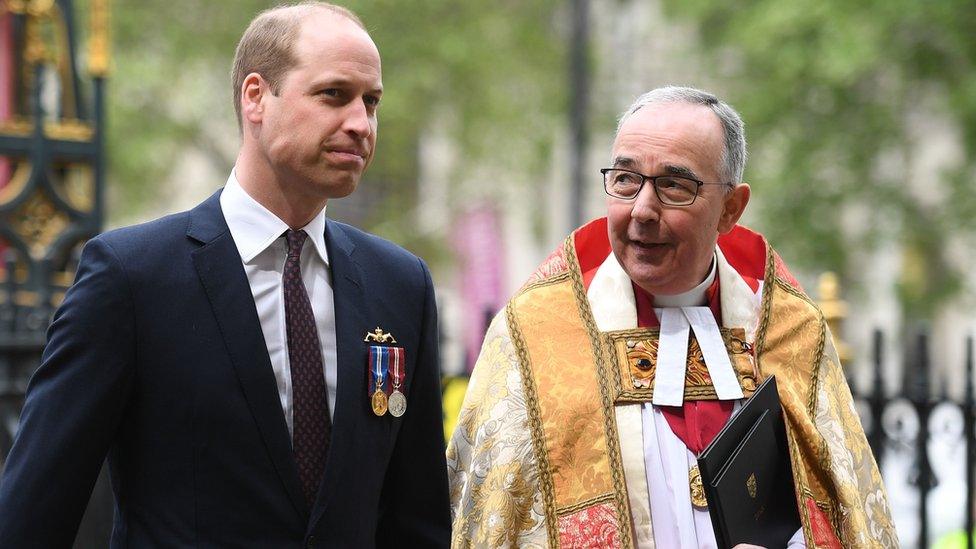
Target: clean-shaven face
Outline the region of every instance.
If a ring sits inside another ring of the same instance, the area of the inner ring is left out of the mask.
[[[707,275],[719,233],[731,231],[748,199],[748,186],[742,185],[731,191],[724,185],[703,185],[693,204],[686,206],[666,206],[658,200],[651,183],[647,181],[635,199],[627,200],[608,197],[608,231],[614,254],[631,279],[652,295],[672,295],[688,291],[702,282]],[[613,166],[633,170],[649,176],[666,175],[684,175],[708,183],[724,182],[719,173],[724,145],[723,128],[718,118],[708,107],[683,103],[647,104],[624,122],[614,142],[612,153]]]
[[[347,18],[323,10],[306,17],[302,24],[294,48],[297,65],[285,75],[277,95],[266,93],[262,99],[263,116],[258,138],[279,183],[315,199],[341,198],[353,192],[374,154],[377,128],[377,110],[382,90],[380,59],[376,46],[365,31]]]

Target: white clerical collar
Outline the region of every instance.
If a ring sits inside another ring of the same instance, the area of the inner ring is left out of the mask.
[[[708,301],[706,294],[707,290],[711,286],[715,279],[717,270],[716,265],[717,262],[713,254],[713,259],[709,273],[703,281],[698,285],[690,290],[679,294],[669,295],[662,295],[658,294],[654,295],[654,307],[683,307],[707,305]]]
[[[683,402],[690,332],[694,333],[706,367],[719,400],[733,400],[743,398],[743,394],[715,318],[708,306],[683,306],[655,309],[660,325],[657,364],[652,401],[654,405],[681,406]]]
[[[717,255],[709,274],[699,286],[676,296],[665,296],[670,299],[681,297],[680,303],[663,305],[659,296],[655,296],[655,312],[660,322],[658,364],[652,401],[656,405],[680,406],[683,402],[689,334],[693,331],[702,351],[705,364],[720,400],[741,399],[743,395],[723,342],[718,324],[707,304],[706,291],[717,277]],[[588,289],[587,297],[599,330],[604,331],[632,329],[637,326],[636,304],[632,282],[617,260],[614,253],[610,253],[595,275]]]
[[[255,257],[266,249],[282,235],[290,226],[258,202],[243,189],[232,170],[220,198],[221,208],[231,234],[244,263],[250,263]],[[325,228],[325,207],[309,223],[302,228],[308,235],[310,241],[323,262],[328,266],[329,261],[324,238]]]
[[[723,341],[716,319],[708,306],[707,290],[715,280],[717,260],[714,255],[709,275],[697,286],[689,291],[674,295],[654,295],[655,312],[660,322],[660,335],[657,360],[657,370],[652,401],[656,405],[681,406],[683,402],[689,338],[690,332],[694,332],[718,398],[722,400],[741,399],[743,395]]]

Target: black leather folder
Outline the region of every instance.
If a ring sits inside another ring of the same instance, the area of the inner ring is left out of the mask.
[[[730,548],[739,543],[747,543],[772,548],[782,548],[800,527],[783,414],[779,400],[774,377],[770,376],[730,419],[726,425],[697,459],[718,547]]]

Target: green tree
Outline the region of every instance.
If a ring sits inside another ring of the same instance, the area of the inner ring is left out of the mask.
[[[976,4],[966,0],[919,2],[908,0],[870,0],[852,3],[841,0],[737,0],[726,2],[699,0],[665,0],[669,15],[678,19],[692,21],[722,83],[747,122],[753,157],[747,177],[762,197],[762,220],[768,234],[793,260],[808,267],[846,272],[852,251],[875,244],[880,236],[900,238],[907,259],[901,291],[907,313],[926,317],[960,288],[960,272],[951,267],[947,247],[949,233],[976,229],[976,195],[973,183],[976,164],[976,45]],[[933,173],[917,170],[919,156],[931,134],[926,128],[931,121],[949,121],[948,130],[960,132],[958,160]]]
[[[433,115],[447,113],[458,122],[449,127],[465,165],[530,161],[525,170],[542,170],[546,165],[553,125],[564,108],[561,38],[554,35],[552,2],[544,0],[504,1],[491,3],[424,0],[406,3],[385,0],[343,2],[361,16],[381,51],[385,92],[380,112],[379,151],[361,186],[370,197],[382,203],[372,205],[370,222],[402,242],[416,232],[410,230],[418,170],[417,139],[430,128]],[[176,159],[192,150],[210,160],[221,174],[232,166],[238,143],[229,72],[235,45],[248,22],[257,12],[278,3],[266,0],[183,1],[161,0],[117,0],[113,6],[114,71],[109,82],[109,118],[110,184],[117,190],[113,208],[138,209],[158,197]],[[417,251],[436,253],[436,245],[429,241],[406,242]],[[216,188],[224,181],[207,182]]]

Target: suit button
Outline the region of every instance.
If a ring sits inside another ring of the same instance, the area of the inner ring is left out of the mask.
[[[309,536],[306,541],[305,545],[306,549],[313,549],[315,546],[315,540],[316,542],[315,536]]]

